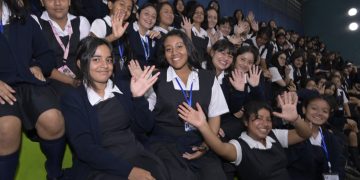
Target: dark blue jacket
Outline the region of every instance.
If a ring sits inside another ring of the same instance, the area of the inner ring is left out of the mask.
[[[95,170],[118,176],[127,177],[134,166],[125,160],[117,158],[101,146],[101,136],[98,121],[97,108],[91,105],[88,99],[84,85],[74,89],[61,98],[61,108],[65,119],[66,135],[73,150],[74,151],[73,166],[70,172],[73,179],[86,179],[91,170]],[[115,93],[115,97],[123,104],[132,119],[131,126],[134,134],[146,132],[150,131],[155,123],[152,115],[148,108],[148,103],[144,97],[132,98],[129,85],[129,82],[121,81],[115,81],[116,86],[121,90],[123,94]]]
[[[0,80],[10,85],[18,83],[45,84],[45,83],[36,79],[29,69],[32,66],[39,66],[45,76],[49,76],[55,65],[55,57],[53,51],[51,51],[41,31],[39,26],[33,18],[27,15],[24,23],[18,22],[20,21],[12,22],[5,26],[3,34],[0,34],[1,41],[0,46],[0,56],[2,57],[0,61]]]

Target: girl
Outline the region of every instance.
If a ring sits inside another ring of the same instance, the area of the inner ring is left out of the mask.
[[[101,38],[105,38],[108,42],[112,43],[113,49],[114,59],[117,69],[122,71],[121,76],[128,80],[129,74],[126,68],[125,63],[133,57],[131,53],[130,44],[128,35],[124,35],[126,32],[129,23],[127,22],[131,14],[133,6],[133,0],[109,0],[107,5],[109,9],[109,15],[108,15],[101,19],[97,19],[92,23],[90,31],[92,35]]]
[[[200,104],[196,102],[196,110],[185,103],[179,106],[178,111],[181,118],[198,128],[205,140],[211,148],[213,150],[222,157],[234,163],[237,167],[237,175],[242,179],[289,179],[286,167],[286,158],[282,148],[302,141],[310,137],[311,133],[308,125],[299,115],[296,110],[297,96],[293,93],[285,93],[283,100],[279,95],[279,99],[281,106],[282,113],[274,112],[273,114],[270,106],[263,102],[259,101],[250,102],[245,106],[244,115],[244,123],[247,128],[246,132],[242,132],[240,138],[232,140],[228,143],[221,142],[217,136],[211,132]],[[280,130],[272,129],[271,114],[293,123],[295,129],[291,130]]]
[[[0,52],[2,60],[0,62],[0,149],[0,179],[11,180],[15,178],[16,169],[19,161],[19,149],[22,135],[21,133],[22,129],[30,136],[33,141],[39,141],[41,149],[46,158],[45,168],[49,179],[62,177],[61,165],[65,149],[64,126],[63,117],[59,108],[55,93],[52,90],[45,78],[49,76],[52,71],[55,67],[55,56],[49,48],[44,36],[35,20],[30,16],[26,10],[27,1],[13,0],[0,0]]]
[[[158,4],[157,9],[158,18],[157,21],[157,26],[155,26],[153,30],[161,33],[161,35],[165,35],[166,34],[173,29],[175,28],[171,26],[173,24],[174,20],[174,12],[172,7],[170,3],[169,2],[165,2],[163,3]]]
[[[205,19],[205,12],[204,8],[201,4],[197,4],[189,11],[188,16],[191,20],[192,21],[192,25],[191,29],[185,29],[186,34],[190,34],[191,32],[191,37],[190,37],[194,45],[197,50],[203,61],[208,57],[208,53],[206,53],[210,50],[211,46],[211,43],[209,37],[207,33],[201,26]]]
[[[338,176],[338,178],[343,179],[344,175],[345,159],[343,156],[343,145],[339,138],[329,130],[324,128],[331,115],[332,109],[329,103],[329,98],[322,96],[315,96],[305,101],[303,105],[304,120],[311,123],[311,130],[312,134],[310,138],[303,142],[288,148],[288,155],[289,163],[288,168],[291,179],[307,179],[312,180],[323,179],[323,174],[333,173],[333,176]]]
[[[105,40],[90,36],[82,40],[77,51],[77,63],[83,76],[83,82],[81,86],[73,90],[64,96],[61,103],[64,114],[66,125],[66,131],[69,142],[74,152],[73,167],[71,168],[70,175],[72,179],[105,179],[109,180],[114,179],[167,179],[166,168],[156,156],[144,149],[141,143],[136,140],[135,134],[149,131],[153,126],[153,119],[151,113],[147,108],[147,103],[143,95],[156,81],[159,73],[147,79],[155,67],[145,67],[144,72],[138,77],[132,77],[130,87],[126,81],[112,80],[114,66],[111,51],[111,45]]]
[[[301,51],[295,51],[290,57],[290,61],[292,66],[290,67],[292,68],[294,84],[296,85],[297,89],[300,89],[301,87],[302,82],[305,81],[305,80],[307,77],[305,70],[304,63],[304,59],[303,52]]]
[[[182,28],[181,27],[181,24],[185,15],[186,15],[185,8],[184,4],[185,6],[184,0],[174,0],[173,4],[174,10],[175,8],[174,13],[175,17],[174,18],[174,27],[178,29]]]
[[[150,30],[154,27],[157,17],[156,7],[152,4],[146,3],[139,9],[137,15],[136,14],[137,21],[130,24],[128,31],[128,39],[130,43],[130,48],[133,55],[133,59],[137,59],[141,66],[148,65],[153,65],[158,63],[155,60],[156,45],[156,41],[161,38],[160,32]]]
[[[279,51],[272,56],[271,63],[272,67],[268,68],[271,74],[272,88],[272,92],[275,94],[282,89],[284,89],[291,84],[294,78],[293,77],[293,72],[291,71],[291,67],[288,65],[286,65],[286,53],[282,51]]]
[[[161,158],[167,167],[170,174],[170,179],[225,179],[225,175],[222,169],[220,160],[210,151],[206,151],[206,146],[195,128],[182,120],[178,115],[176,110],[180,102],[186,100],[190,106],[194,102],[198,102],[203,105],[206,109],[208,120],[212,129],[212,133],[217,134],[219,129],[220,121],[220,116],[228,111],[227,104],[219,84],[214,74],[207,71],[201,70],[199,59],[190,40],[184,32],[177,30],[173,30],[164,36],[164,42],[160,49],[162,62],[161,67],[167,69],[161,69],[161,75],[158,82],[154,86],[154,91],[148,99],[150,108],[154,112],[156,124],[150,136],[150,148],[154,152]]]
[[[81,83],[78,79],[78,72],[76,66],[75,58],[75,54],[76,48],[80,40],[89,35],[90,25],[86,18],[81,16],[77,17],[70,14],[69,12],[70,0],[61,0],[57,1],[47,0],[42,0],[41,2],[46,11],[44,11],[38,21],[41,26],[46,38],[48,41],[52,50],[55,52],[56,58],[56,70],[53,70],[51,77],[54,81],[51,84],[60,96],[71,86],[76,87]]]
[[[206,22],[207,30],[206,30],[208,34],[211,44],[212,45],[214,45],[220,38],[221,40],[221,33],[215,29],[217,26],[218,21],[219,19],[219,15],[217,11],[213,8],[209,8],[207,11],[207,17]]]

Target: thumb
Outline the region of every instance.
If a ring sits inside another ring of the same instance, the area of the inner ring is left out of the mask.
[[[282,113],[274,112],[273,111],[273,115],[280,118],[283,118],[283,114]]]
[[[197,110],[202,113],[203,113],[203,111],[200,104],[197,102],[196,105]]]

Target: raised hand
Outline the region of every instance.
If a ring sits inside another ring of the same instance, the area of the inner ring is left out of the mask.
[[[161,72],[159,72],[152,76],[151,75],[155,67],[156,66],[151,66],[153,67],[146,67],[140,76],[141,77],[137,77],[133,76],[131,79],[131,82],[130,87],[133,97],[139,97],[143,96],[148,89],[156,82],[160,73]]]
[[[246,31],[246,28],[247,24],[245,22],[241,21],[240,23],[235,26],[234,30],[234,34],[238,36],[239,36]]]
[[[133,59],[129,62],[128,67],[128,68],[132,77],[140,78],[142,73],[143,73],[143,71],[138,61]]]
[[[184,102],[178,106],[179,117],[183,119],[185,121],[189,123],[198,128],[203,126],[207,124],[205,113],[203,111],[199,103],[196,103],[196,106],[197,110],[196,110]]]
[[[250,24],[252,29],[252,30],[256,32],[259,30],[259,25],[257,21],[256,23],[255,19],[253,22],[252,20]]]
[[[283,99],[280,94],[278,97],[278,101],[280,105],[281,109],[281,113],[277,112],[273,112],[273,116],[274,115],[282,119],[287,121],[292,122],[296,121],[299,117],[299,115],[297,112],[297,107],[298,97],[295,92],[285,92],[283,95]]]
[[[253,12],[254,11],[249,11],[249,14],[248,12],[247,18],[250,22],[250,23],[254,21],[255,20],[255,16]]]
[[[160,39],[161,37],[161,33],[157,31],[152,30],[148,32],[150,33],[148,34],[150,38],[150,39],[154,39],[155,38]]]
[[[0,79],[0,102],[1,104],[5,104],[6,102],[10,104],[11,105],[13,105],[16,100],[15,96],[13,95],[15,92],[15,90],[13,89],[8,85],[2,81]]]
[[[112,30],[112,34],[116,40],[117,39],[120,38],[125,32],[129,24],[127,21],[124,25],[123,23],[125,15],[124,13],[121,13],[121,10],[117,10],[114,15],[111,16]]]
[[[244,73],[237,69],[236,69],[231,72],[232,76],[233,77],[229,77],[230,82],[235,89],[239,91],[244,91],[246,82],[246,75]]]
[[[36,78],[41,81],[46,81],[45,77],[44,77],[41,69],[37,66],[34,66],[30,67],[31,74],[32,73],[35,77]]]
[[[260,70],[258,66],[254,65],[249,69],[249,74],[248,83],[253,87],[257,87],[259,85],[260,77],[262,71],[261,68]]]
[[[181,26],[185,31],[186,32],[191,32],[191,30],[193,26],[189,18],[185,17],[182,17],[183,21],[182,20]]]

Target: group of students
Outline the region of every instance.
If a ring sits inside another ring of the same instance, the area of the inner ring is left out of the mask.
[[[234,18],[220,17],[220,4],[216,1],[211,1],[207,9],[192,0],[185,6],[184,0],[146,3],[139,8],[133,0],[117,0],[99,1],[108,8],[108,14],[98,18],[79,16],[69,14],[71,0],[40,0],[44,12],[30,16],[27,6],[34,8],[36,3],[23,0],[0,0],[1,27],[0,40],[0,138],[0,179],[9,180],[14,179],[19,159],[19,151],[22,129],[31,140],[40,142],[41,150],[46,157],[45,167],[48,179],[232,179],[317,179],[325,178],[345,179],[346,152],[350,152],[350,163],[359,171],[357,114],[359,105],[360,83],[356,68],[351,64],[346,64],[335,52],[328,52],[318,38],[306,38],[280,27],[273,20],[268,23],[258,23],[252,11],[245,18],[241,10],[235,11]],[[71,168],[63,170],[61,166],[66,143],[71,146],[73,163]],[[86,4],[82,6],[77,12],[84,12]]]

